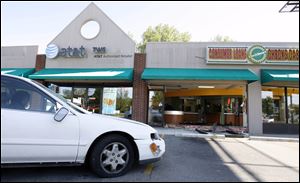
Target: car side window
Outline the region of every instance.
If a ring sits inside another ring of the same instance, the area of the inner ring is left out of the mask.
[[[51,98],[33,86],[28,83],[25,82],[14,78],[5,77],[1,76],[1,108],[7,108],[12,109],[29,111],[46,112],[55,113],[57,109],[56,102]]]

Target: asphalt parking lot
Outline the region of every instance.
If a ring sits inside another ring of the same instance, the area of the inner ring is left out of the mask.
[[[43,168],[23,168],[1,169],[1,182],[25,181],[27,182],[60,181],[84,182],[87,181],[108,182],[117,181],[166,181],[170,182],[177,181],[209,181],[207,182],[221,181],[299,181],[299,143],[295,142],[250,141],[247,139],[229,138],[223,139],[206,139],[165,136],[166,146],[166,153],[161,161],[150,165],[140,165],[136,166],[124,176],[108,179],[98,177],[92,173],[85,167],[65,167]]]

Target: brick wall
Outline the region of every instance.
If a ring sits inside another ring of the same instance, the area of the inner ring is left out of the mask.
[[[36,72],[41,70],[45,68],[46,56],[44,55],[37,55],[36,58],[36,63],[35,68]]]
[[[36,57],[35,72],[39,71],[45,68],[46,56],[47,55],[42,54],[44,55],[37,55]],[[43,80],[35,80],[38,82],[44,85],[47,83]]]
[[[133,114],[132,115],[132,119],[135,120],[145,123],[147,123],[147,109],[148,91],[146,82],[141,79],[141,76],[145,67],[146,63],[146,54],[144,54],[136,53],[134,57],[134,69],[133,88],[133,97],[132,110]]]

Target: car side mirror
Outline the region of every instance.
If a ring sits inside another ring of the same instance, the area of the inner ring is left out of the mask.
[[[55,113],[54,120],[58,122],[60,122],[68,115],[69,111],[67,108],[63,107],[61,108]]]

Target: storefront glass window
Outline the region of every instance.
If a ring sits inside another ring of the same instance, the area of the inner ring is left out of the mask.
[[[127,118],[131,118],[132,112],[132,89],[133,88],[129,87],[122,88],[103,88],[103,93],[102,110],[102,114],[112,115],[114,116]]]
[[[148,116],[148,120],[149,124],[154,125],[163,125],[163,120],[164,102],[164,95],[163,91],[149,91],[149,99]],[[165,108],[165,110],[173,110],[176,108],[169,103],[166,103]]]
[[[92,112],[95,113],[100,113],[100,103],[101,89],[99,88],[88,88],[88,92],[87,105],[87,110]]]
[[[262,104],[263,118],[263,122],[268,123],[274,123],[272,122],[279,123],[286,123],[285,108],[285,99],[284,88],[282,87],[262,87]]]
[[[288,103],[289,115],[288,122],[292,124],[299,124],[299,89],[297,88],[288,88],[288,97],[287,101]]]
[[[87,109],[87,100],[86,102],[87,89],[85,88],[74,88],[73,99],[73,101],[72,102],[80,107],[84,108],[82,109]]]
[[[59,86],[58,93],[66,99],[70,101],[72,101],[72,87],[63,87]]]

